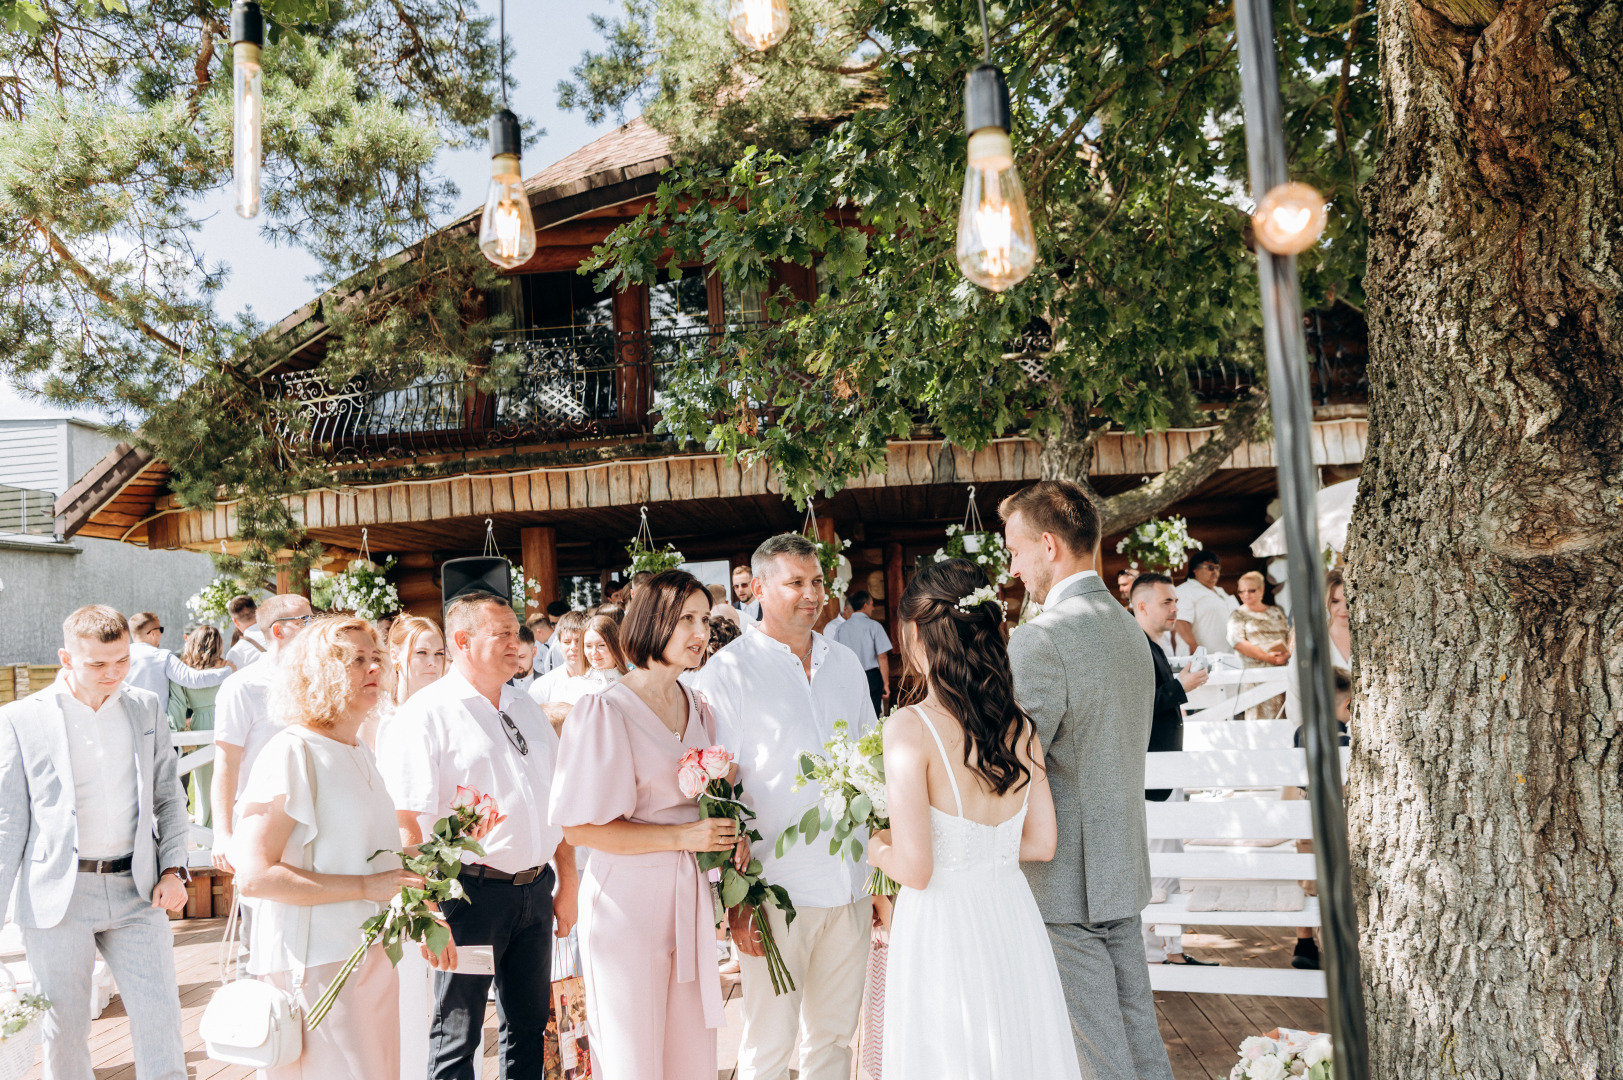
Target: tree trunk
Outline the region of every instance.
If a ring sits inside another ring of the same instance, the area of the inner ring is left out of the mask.
[[[1369,1015],[1371,1077],[1435,1078],[1609,1078],[1623,1074],[1623,740],[1618,730],[1623,689],[1623,411],[1623,4],[1612,1],[1380,0],[1379,25],[1388,145],[1364,194],[1369,218],[1370,438],[1353,525],[1349,572],[1356,685],[1349,818]]]
[[[1090,476],[1096,442],[1103,428],[1087,428],[1087,413],[1067,404],[1058,407],[1059,423],[1044,432],[1040,471],[1041,478],[1067,480],[1082,486],[1093,497],[1101,516],[1101,538],[1132,528],[1193,493],[1240,445],[1254,436],[1267,410],[1267,395],[1254,388],[1250,396],[1232,406],[1219,429],[1191,454],[1139,488],[1108,497],[1101,496],[1091,485]]]

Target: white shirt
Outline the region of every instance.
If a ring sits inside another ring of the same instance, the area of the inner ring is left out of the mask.
[[[377,739],[378,761],[397,810],[416,812],[426,833],[438,819],[448,815],[458,784],[492,796],[505,819],[481,842],[487,855],[480,857],[465,853],[465,862],[478,862],[511,875],[550,862],[562,838],[562,830],[550,824],[547,814],[559,740],[540,707],[523,692],[503,684],[499,711],[454,668],[443,677],[417,692],[381,723]],[[500,713],[511,718],[529,751],[522,755],[510,739]]]
[[[130,665],[125,684],[154,693],[159,698],[160,712],[167,712],[170,681],[188,689],[201,689],[221,685],[232,672],[228,667],[198,669],[185,664],[169,650],[158,648],[140,641],[132,641],[130,648]]]
[[[814,786],[793,791],[801,751],[822,752],[837,719],[848,721],[853,739],[877,723],[864,670],[853,651],[814,632],[809,683],[801,662],[788,647],[750,625],[738,638],[715,654],[696,674],[691,685],[706,696],[714,711],[720,743],[737,756],[746,801],[753,807],[763,840],[751,850],[762,863],[765,880],[788,890],[797,907],[828,908],[844,906],[860,898],[869,868],[829,854],[827,841],[796,845],[781,860],[773,855],[777,836],[820,800]]]
[[[856,611],[841,627],[839,633],[831,637],[853,651],[857,656],[865,671],[880,668],[879,657],[891,651],[892,644],[884,627],[864,612]]]
[[[848,621],[843,615],[837,615],[826,624],[821,632],[825,636],[833,640],[838,640],[838,629]]]
[[[1197,646],[1205,647],[1209,654],[1229,653],[1233,651],[1228,639],[1228,622],[1230,613],[1238,608],[1238,601],[1220,588],[1207,588],[1191,576],[1176,588],[1178,606],[1177,619],[1191,624]]]
[[[59,675],[56,685],[59,702],[63,712],[76,799],[77,849],[79,859],[116,859],[132,853],[138,816],[138,779],[136,770],[134,732],[118,691],[94,711],[73,696],[65,675]]]
[[[1065,577],[1050,587],[1043,604],[1044,608],[1060,597],[1069,586],[1090,576],[1099,577],[1095,570],[1085,570]]]
[[[566,667],[561,665],[538,679],[527,688],[528,695],[538,704],[559,703],[573,705],[583,696],[606,689],[621,677],[615,669],[588,669],[583,676],[570,676]]]
[[[393,804],[371,749],[363,743],[351,746],[301,726],[285,727],[266,744],[240,802],[245,805],[269,804],[282,795],[285,812],[297,822],[280,856],[283,862],[322,873],[360,875],[401,868],[395,853],[401,844]],[[376,902],[361,899],[308,906],[307,966],[340,962],[362,943],[361,924],[382,909]],[[291,970],[299,961],[299,906],[258,899],[251,924],[249,971],[254,974]],[[315,767],[314,799],[308,766]],[[306,844],[311,864],[306,866]]]
[[[257,626],[252,626],[243,633],[243,637],[227,652],[227,658],[240,671],[267,655],[267,643],[263,633]],[[259,647],[255,648],[255,642]]]
[[[269,693],[278,673],[278,664],[268,660],[235,673],[225,680],[216,699],[215,718],[215,742],[233,745],[242,749],[234,796],[239,806],[256,758],[270,740],[283,726],[272,720],[269,713]]]

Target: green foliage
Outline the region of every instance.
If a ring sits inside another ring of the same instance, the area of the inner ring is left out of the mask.
[[[1051,433],[1069,416],[1093,432],[1110,423],[1138,433],[1196,419],[1186,365],[1203,357],[1250,369],[1261,354],[1256,265],[1245,245],[1248,199],[1232,9],[1189,0],[1017,0],[989,5],[993,56],[1009,76],[1015,145],[1040,248],[1032,277],[1004,294],[985,293],[963,280],[952,259],[965,159],[961,87],[983,49],[975,0],[861,0],[836,9],[797,3],[791,38],[764,57],[745,56],[720,24],[684,0],[658,4],[634,0],[610,32],[610,50],[586,57],[562,101],[597,110],[646,99],[649,120],[672,134],[690,162],[662,184],[653,208],[612,233],[591,266],[605,284],[650,282],[664,263],[711,263],[730,286],[765,285],[780,262],[816,268],[819,298],[806,304],[780,288],[768,307],[778,325],[680,364],[665,427],[728,454],[770,459],[790,493],[802,499],[882,462],[886,440],[910,433],[921,414],[954,444],[976,448],[1026,422]],[[1299,260],[1309,303],[1360,302],[1365,228],[1356,195],[1380,136],[1373,24],[1362,0],[1310,0],[1279,5],[1281,67],[1295,177],[1317,186],[1334,204],[1324,242]],[[840,83],[850,118],[801,146],[778,135],[797,116],[828,116],[842,101],[815,81],[822,70],[783,50],[802,31],[831,50],[863,43],[878,59],[853,51],[850,68],[874,64],[867,82]]]
[[[0,259],[0,371],[10,382],[61,406],[90,408],[114,418],[114,429],[170,464],[175,495],[188,507],[236,497],[238,534],[248,545],[224,569],[257,578],[288,547],[306,564],[314,553],[280,496],[324,482],[323,448],[308,444],[296,410],[263,375],[303,341],[300,331],[270,332],[252,310],[228,315],[214,307],[224,271],[196,251],[200,203],[231,184],[231,76],[227,0],[159,0],[134,6],[111,0],[0,2],[0,21],[21,32],[0,40]],[[494,103],[496,44],[472,0],[268,0],[266,12],[263,236],[308,250],[320,268],[317,284],[334,286],[313,309],[329,330],[319,373],[335,386],[363,368],[401,374],[466,366],[489,343],[489,324],[466,315],[494,275],[464,236],[429,237],[434,219],[450,210],[457,193],[431,170],[437,149],[478,139]]]

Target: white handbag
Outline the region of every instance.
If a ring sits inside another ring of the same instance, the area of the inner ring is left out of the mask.
[[[239,895],[234,898],[224,939],[220,966],[222,986],[212,996],[200,1021],[199,1032],[210,1060],[267,1070],[293,1064],[301,1057],[304,1016],[297,999],[305,976],[304,961],[308,956],[309,907],[300,905],[298,918],[299,962],[295,967],[289,991],[257,978],[241,976],[237,939],[241,924]],[[315,800],[315,771],[308,745],[302,740],[313,805]],[[304,868],[313,868],[311,844],[305,844]]]

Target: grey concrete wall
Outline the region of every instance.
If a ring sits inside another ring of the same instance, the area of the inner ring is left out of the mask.
[[[23,544],[0,534],[0,663],[56,663],[61,621],[75,608],[92,603],[108,603],[127,615],[146,610],[158,612],[165,628],[163,645],[179,653],[190,617],[185,602],[213,577],[212,561],[205,554],[150,550],[110,540],[78,539],[46,549],[18,550]]]

